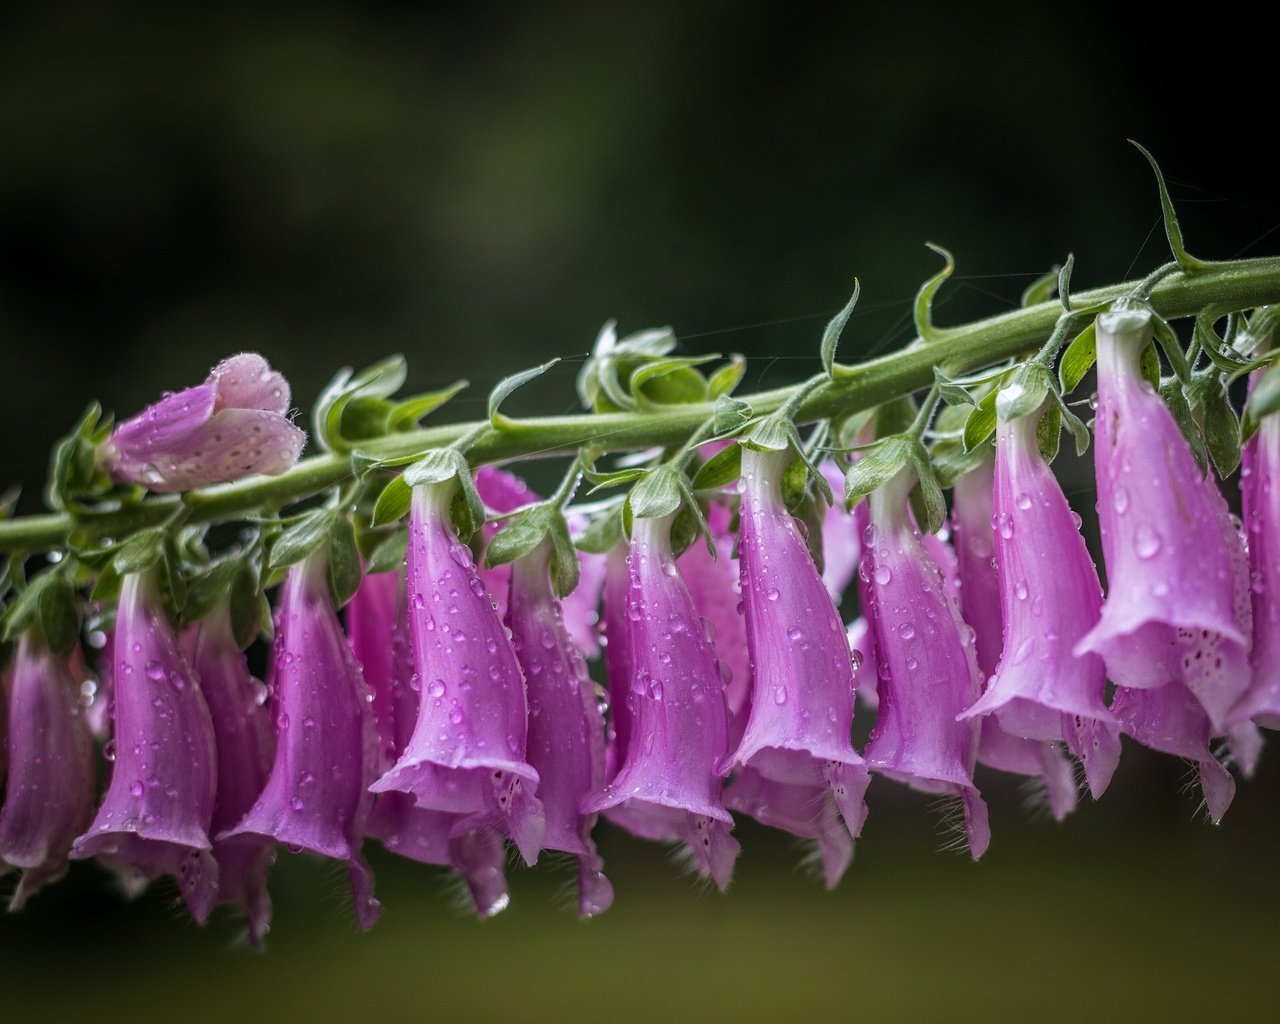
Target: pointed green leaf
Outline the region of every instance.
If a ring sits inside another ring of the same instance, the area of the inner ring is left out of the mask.
[[[850,509],[862,498],[888,481],[908,462],[911,456],[911,440],[900,435],[894,435],[883,439],[864,451],[845,473],[845,502]]]
[[[708,380],[707,385],[708,398],[715,399],[730,395],[736,388],[743,378],[747,365],[745,357],[738,353],[734,353],[729,356],[728,362],[713,373]]]
[[[860,282],[856,277],[851,297],[844,307],[833,317],[824,330],[820,346],[820,354],[823,368],[829,378],[834,379],[835,355],[838,343],[847,323],[857,304],[860,294]]]
[[[1183,384],[1187,384],[1191,378],[1190,368],[1180,341],[1173,329],[1163,317],[1155,316],[1153,320],[1154,336],[1175,375]]]
[[[1061,420],[1073,436],[1077,456],[1083,456],[1088,449],[1091,439],[1090,432],[1086,424],[1071,409],[1060,396],[1054,395]]]
[[[1074,254],[1069,254],[1065,263],[1059,271],[1057,286],[1059,298],[1065,312],[1071,313],[1070,292],[1070,285],[1071,277],[1074,266]]]
[[[447,403],[450,399],[470,385],[466,379],[457,381],[443,389],[414,396],[397,403],[392,410],[387,423],[387,429],[392,432],[402,432],[415,429],[419,422],[429,414]]]
[[[331,597],[336,608],[342,608],[352,598],[359,587],[362,578],[360,558],[351,518],[336,512],[330,519],[328,542],[329,557],[327,575]]]
[[[497,384],[489,396],[488,414],[491,425],[496,429],[505,429],[513,426],[515,422],[500,413],[499,408],[502,402],[518,388],[544,374],[559,362],[559,356],[540,365],[506,377]]]
[[[1023,291],[1020,301],[1020,307],[1025,308],[1041,304],[1048,301],[1052,298],[1059,279],[1060,269],[1056,265],[1053,269],[1037,278]]]
[[[1192,272],[1204,269],[1212,265],[1190,255],[1184,245],[1182,233],[1172,201],[1162,172],[1153,155],[1139,143],[1131,139],[1130,143],[1136,147],[1149,163],[1156,177],[1166,235],[1174,258],[1183,271]]]
[[[1032,414],[1041,408],[1049,394],[1053,389],[1054,381],[1048,368],[1038,363],[1029,362],[1016,369],[1005,384],[996,390],[996,410],[998,419],[1010,420]]]
[[[919,337],[927,343],[932,343],[943,338],[948,331],[934,327],[932,315],[932,307],[935,295],[941,286],[954,272],[955,262],[950,252],[944,248],[933,243],[925,243],[929,249],[943,258],[945,266],[922,285],[917,294],[914,306],[914,317],[916,330]]]
[[[233,574],[228,591],[230,616],[233,635],[238,646],[244,650],[263,630],[264,623],[270,627],[270,612],[260,588],[259,572],[253,564],[246,560],[238,560],[237,571]]]
[[[752,414],[751,406],[744,401],[723,395],[716,400],[713,427],[714,435],[722,437],[736,433],[750,421]]]
[[[1060,359],[1059,373],[1062,395],[1070,395],[1096,362],[1096,332],[1095,325],[1092,321],[1068,346]]]
[[[695,491],[712,490],[721,488],[740,477],[741,473],[741,445],[732,443],[713,456],[699,468],[692,485]]]
[[[1245,406],[1243,434],[1246,440],[1253,435],[1264,418],[1280,410],[1280,360],[1276,360],[1256,382]]]
[[[917,475],[918,485],[913,491],[913,505],[917,502],[917,492],[919,507],[916,512],[922,532],[933,534],[940,530],[946,519],[947,508],[945,499],[927,452],[919,442],[912,441],[908,447],[909,457]]]
[[[1190,448],[1203,474],[1207,471],[1207,456],[1203,436],[1185,396],[1182,384],[1174,377],[1166,379],[1160,386],[1159,390]]]
[[[1037,440],[1039,451],[1046,462],[1051,464],[1057,456],[1059,450],[1062,425],[1061,408],[1056,402],[1045,408],[1037,423]]]
[[[511,517],[489,541],[485,553],[485,564],[491,568],[512,562],[534,550],[551,529],[553,520],[561,518],[557,512],[544,504],[539,504]]]
[[[662,465],[647,473],[632,489],[627,500],[633,516],[637,518],[657,518],[677,512],[682,504],[680,481],[682,474],[670,466]]]
[[[973,450],[994,434],[997,424],[996,401],[999,388],[994,388],[979,400],[976,406],[966,419],[963,436],[963,446],[966,451]]]
[[[720,358],[718,353],[694,357],[673,357],[647,362],[639,367],[632,373],[629,384],[631,393],[640,407],[653,408],[657,406],[705,401],[708,396],[706,379],[692,368]]]
[[[407,529],[396,529],[370,553],[366,566],[366,572],[371,575],[396,570],[404,566],[407,552]]]
[[[402,475],[394,478],[384,487],[375,504],[372,520],[373,526],[383,526],[398,521],[408,513],[412,500],[412,489]]]
[[[333,510],[318,509],[306,514],[285,529],[271,545],[268,567],[274,569],[286,567],[301,561],[328,539],[332,526]]]
[[[947,376],[938,366],[933,366],[933,372],[935,385],[943,402],[949,406],[961,406],[966,405],[976,407],[977,403],[968,390]]]
[[[622,536],[622,502],[607,512],[599,515],[592,519],[586,529],[577,539],[576,545],[579,550],[593,554],[606,554],[618,544]]]

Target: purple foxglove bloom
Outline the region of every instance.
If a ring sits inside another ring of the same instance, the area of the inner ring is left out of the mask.
[[[606,777],[611,778],[626,759],[630,739],[636,699],[630,696],[629,672],[632,661],[629,644],[630,623],[628,617],[630,581],[628,546],[620,542],[606,556],[606,573],[603,591],[605,659],[609,707],[606,758]]]
[[[614,894],[591,836],[598,815],[580,811],[582,800],[604,785],[605,735],[601,709],[583,659],[571,641],[558,602],[552,590],[550,569],[551,541],[545,538],[533,551],[512,562],[507,621],[513,633],[513,643],[527,681],[530,713],[526,756],[541,778],[538,794],[544,808],[546,827],[542,848],[572,853],[578,857],[579,911],[584,918],[599,914],[610,907]]]
[[[628,661],[624,668],[631,714],[630,733],[622,766],[610,784],[583,802],[584,813],[616,809],[609,817],[639,835],[656,839],[677,839],[684,843],[695,867],[723,889],[729,882],[739,846],[729,833],[733,823],[722,802],[722,780],[719,768],[728,751],[727,715],[722,682],[714,651],[675,561],[669,536],[674,515],[634,519],[629,557],[629,579],[626,608]]]
[[[738,559],[734,556],[735,538],[730,527],[732,517],[729,508],[718,502],[713,502],[708,509],[707,520],[718,553],[713,559],[705,544],[696,541],[679,557],[679,567],[697,610],[710,634],[725,684],[725,694],[730,721],[730,733],[735,743],[745,725],[745,713],[751,690],[751,673],[740,581]]]
[[[1241,482],[1242,514],[1247,536],[1252,610],[1252,663],[1253,679],[1249,690],[1230,716],[1234,719],[1251,718],[1268,729],[1280,729],[1280,414],[1264,417],[1242,453]]]
[[[854,844],[847,828],[842,821],[828,785],[780,782],[767,778],[753,767],[745,767],[738,772],[724,793],[725,806],[732,810],[746,814],[765,825],[808,839],[815,840],[827,888],[833,889],[853,860]]]
[[[72,845],[72,860],[97,856],[135,888],[160,875],[173,875],[194,918],[203,924],[218,899],[218,871],[209,836],[216,795],[217,773],[215,738],[208,705],[162,608],[157,571],[125,575],[119,598],[114,644],[113,737],[106,749],[114,755],[109,787],[92,825]]]
[[[231,480],[253,473],[280,474],[297,462],[306,436],[288,417],[291,390],[284,378],[255,353],[242,353],[226,359],[213,368],[203,384],[168,395],[136,417],[118,425],[103,448],[103,458],[113,478],[119,483],[138,483],[156,492],[180,491]]]
[[[598,608],[605,576],[605,556],[579,551],[580,579],[573,592],[560,600],[565,623],[574,644],[589,659],[600,654]],[[475,477],[476,489],[486,507],[496,513],[510,512],[542,500],[518,476],[486,465],[477,470]],[[505,619],[511,567],[504,564],[495,567],[479,566],[478,571],[483,582],[497,602],[499,617]],[[580,517],[569,517],[569,527],[575,532],[585,528],[587,522]],[[497,522],[485,526],[486,541],[501,528]]]
[[[420,701],[415,728],[397,763],[372,786],[374,792],[412,792],[419,807],[466,815],[459,829],[489,824],[510,836],[526,861],[532,865],[542,844],[545,827],[543,809],[535,794],[540,775],[526,760],[528,706],[523,675],[513,646],[475,565],[469,548],[458,539],[451,522],[450,508],[457,480],[415,486],[409,524],[408,579],[410,634]]]
[[[11,911],[21,910],[28,899],[46,885],[58,881],[65,874],[72,841],[86,828],[92,816],[95,799],[93,745],[68,655],[53,654],[41,638],[30,631],[21,637],[6,688],[8,692],[7,781],[3,806],[0,810],[0,874],[17,869],[23,873],[9,905]]]
[[[1077,653],[1094,652],[1105,661],[1108,676],[1121,687],[1152,688],[1173,680],[1188,687],[1204,707],[1216,733],[1228,723],[1229,711],[1249,686],[1248,627],[1243,626],[1237,568],[1243,557],[1243,545],[1211,480],[1205,481],[1171,413],[1140,371],[1140,352],[1152,336],[1151,316],[1142,310],[1124,309],[1100,316],[1097,321],[1098,393],[1095,451],[1099,517],[1109,588],[1099,622],[1076,646]]]
[[[878,674],[875,658],[874,638],[871,634],[870,624],[865,617],[860,616],[847,626],[846,637],[851,654],[851,662],[854,672],[857,699],[874,711],[878,706],[878,696],[876,687]]]
[[[924,791],[961,797],[970,852],[980,858],[990,841],[986,807],[972,779],[979,739],[978,722],[957,720],[957,716],[977,699],[982,681],[970,632],[960,615],[953,591],[929,553],[909,511],[908,496],[916,478],[908,467],[868,496],[869,522],[863,537],[864,553],[859,575],[865,608],[872,626],[878,670],[879,712],[864,756],[868,768]]]
[[[992,715],[984,721],[984,743],[991,722],[1011,736],[1064,744],[1081,761],[1095,800],[1105,791],[1120,756],[1119,728],[1104,702],[1105,668],[1095,654],[1073,655],[1074,644],[1098,622],[1102,599],[1101,585],[1074,515],[1053,474],[1039,452],[1034,415],[999,423],[992,504],[991,474],[976,470],[957,481],[955,508],[974,507],[977,516],[957,528],[965,613],[978,621],[993,610],[1002,628],[1004,658],[990,664],[989,624],[976,637],[980,666],[991,669],[984,695],[965,715]],[[987,497],[962,501],[962,486],[973,477]],[[1062,776],[1056,772],[1045,775],[1049,782]],[[993,552],[999,572],[990,568]]]
[[[218,834],[233,827],[252,806],[266,785],[275,752],[275,739],[265,704],[266,688],[252,677],[245,656],[236,643],[232,631],[229,601],[223,600],[211,613],[184,633],[183,642],[210,710],[216,746],[217,770],[217,793],[212,820],[213,854],[219,869],[218,902],[238,904],[245,909],[249,945],[260,950],[271,920],[271,903],[267,891],[267,878],[276,855],[274,840],[255,834],[226,839],[217,838]]]
[[[836,501],[825,510],[822,525],[823,581],[837,606],[856,575],[861,555],[861,530],[854,515],[850,514],[841,501]],[[820,469],[835,494],[843,493],[844,474],[831,459],[821,462]]]
[[[1110,707],[1124,733],[1150,748],[1195,762],[1197,766],[1206,808],[1212,821],[1217,824],[1228,809],[1235,792],[1235,782],[1231,775],[1210,753],[1210,721],[1203,708],[1187,688],[1174,681],[1159,687],[1142,689],[1117,687]]]
[[[741,454],[744,485],[739,542],[742,590],[753,683],[751,707],[745,734],[730,763],[752,767],[770,780],[828,787],[852,837],[859,835],[866,811],[863,799],[868,781],[867,769],[851,744],[855,689],[850,653],[840,619],[796,523],[782,502],[781,479],[790,457],[788,452],[760,452],[744,446]]]
[[[366,575],[347,609],[348,633],[352,649],[373,692],[373,703],[380,746],[379,774],[394,764],[411,737],[418,711],[418,695],[413,685],[413,661],[402,572]],[[452,835],[462,816],[418,807],[410,793],[386,792],[376,797],[368,825],[368,834],[380,839],[388,850],[419,862],[456,868],[465,883],[478,916],[490,917],[508,906],[509,894],[504,871],[505,857],[502,836],[487,827]]]
[[[372,800],[366,789],[375,775],[377,746],[368,689],[343,634],[330,599],[327,581],[327,554],[322,548],[290,568],[282,586],[277,611],[272,678],[277,750],[265,788],[239,824],[217,836],[221,840],[256,835],[269,837],[290,847],[347,862],[357,921],[366,931],[377,920],[382,908],[373,893],[373,875],[361,851]]]

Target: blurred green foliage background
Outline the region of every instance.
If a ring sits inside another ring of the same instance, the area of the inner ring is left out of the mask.
[[[49,447],[93,397],[122,415],[201,377],[224,354],[256,348],[287,375],[303,413],[336,367],[406,352],[414,391],[470,377],[451,414],[475,416],[498,378],[558,354],[567,360],[512,403],[515,410],[570,411],[573,375],[602,321],[615,316],[625,331],[669,322],[688,352],[741,351],[751,359],[744,390],[790,382],[815,370],[818,334],[860,277],[864,296],[840,351],[844,360],[886,351],[909,339],[909,297],[936,265],[925,239],[950,246],[960,266],[936,307],[942,324],[1007,309],[1029,281],[1074,251],[1077,288],[1144,273],[1165,259],[1153,181],[1125,137],[1138,138],[1163,161],[1194,253],[1212,259],[1275,252],[1280,215],[1264,138],[1276,126],[1266,63],[1243,25],[1200,12],[1181,35],[1108,5],[776,5],[702,1],[677,4],[289,5],[55,4],[5,9],[0,30],[0,483],[21,482],[23,511],[36,511]],[[230,949],[232,921],[194,929],[163,886],[126,906],[91,865],[0,924],[0,1019],[18,1021],[300,1014],[309,1019],[565,1020],[942,1018],[1173,1020],[1258,1012],[1276,959],[1277,766],[1271,754],[1218,830],[1198,823],[1182,765],[1128,748],[1111,792],[1060,827],[1026,816],[1014,785],[987,777],[996,842],[980,866],[943,853],[928,804],[877,781],[857,862],[839,891],[825,895],[787,839],[743,823],[740,876],[728,897],[702,891],[659,850],[604,828],[601,841],[619,901],[601,921],[577,923],[556,891],[568,873],[515,871],[513,908],[481,925],[455,912],[436,872],[374,853],[387,915],[370,936],[356,935],[336,873],[284,853],[275,875],[276,925],[267,957]],[[1078,467],[1070,489],[1082,508],[1093,501]]]

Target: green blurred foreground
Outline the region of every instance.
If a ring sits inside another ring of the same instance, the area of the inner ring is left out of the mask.
[[[513,871],[513,907],[490,922],[476,922],[453,911],[440,873],[373,853],[386,914],[370,935],[357,935],[347,903],[345,878],[330,866],[282,853],[273,882],[277,919],[265,957],[228,947],[233,924],[223,916],[201,932],[157,892],[122,910],[92,869],[78,868],[71,884],[50,890],[0,928],[5,1021],[264,1019],[284,1012],[322,1021],[655,1020],[1178,1020],[1251,1018],[1265,1006],[1279,948],[1275,935],[1280,893],[1274,871],[1280,831],[1270,798],[1280,764],[1264,764],[1263,778],[1242,788],[1221,829],[1190,820],[1195,804],[1166,785],[1181,774],[1176,763],[1144,762],[1129,747],[1108,802],[1087,804],[1063,826],[1025,819],[1014,790],[992,785],[993,850],[981,864],[937,851],[940,840],[926,801],[907,798],[881,780],[873,784],[867,833],[842,887],[830,894],[796,865],[797,850],[745,821],[737,831],[745,849],[733,888],[722,898],[681,873],[660,850],[603,828],[602,851],[619,895],[614,908],[598,920],[579,923],[569,911],[568,870]]]

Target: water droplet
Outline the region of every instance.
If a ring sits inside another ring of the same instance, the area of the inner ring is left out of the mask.
[[[277,718],[277,725],[280,730],[289,729],[290,721],[288,714],[282,711],[281,711]]]
[[[302,811],[304,808],[304,802],[300,796],[294,795],[289,803],[294,811]]]
[[[803,632],[798,626],[793,624],[788,628],[787,633],[789,639],[794,642],[801,640],[803,636]]]
[[[253,680],[253,698],[255,706],[261,707],[266,704],[271,694],[270,688],[265,684],[257,680]]]
[[[913,624],[909,622],[904,622],[899,626],[898,631],[901,638],[905,640],[910,640],[915,636],[916,630]]]
[[[864,545],[868,547],[874,547],[877,535],[877,530],[875,524],[868,524],[864,530],[862,537]]]
[[[413,607],[420,609],[425,606],[425,599],[422,593],[418,592],[413,595],[412,600]],[[432,624],[427,628],[434,629],[434,622],[430,620]]]
[[[443,679],[437,678],[430,683],[427,691],[429,696],[435,698],[439,698],[443,697],[446,691],[446,685]]]
[[[163,680],[166,676],[166,671],[163,665],[158,661],[153,660],[148,662],[145,671],[148,678],[154,681],[158,681]]]
[[[1029,494],[1023,492],[1018,495],[1016,499],[1017,508],[1024,511],[1029,510],[1032,506],[1032,500]]]
[[[1026,580],[1019,580],[1015,585],[1014,591],[1016,596],[1019,600],[1026,600],[1029,594],[1028,586]]]
[[[1073,509],[1070,514],[1074,525],[1078,532],[1082,527],[1083,521],[1081,516],[1076,512]]]
[[[886,566],[882,565],[876,567],[873,574],[875,582],[879,585],[886,585],[891,581],[892,575],[891,570]]]
[[[470,588],[475,596],[482,598],[486,596],[486,589],[484,583],[477,577],[473,577],[470,583]]]
[[[1134,536],[1135,552],[1139,558],[1146,560],[1155,557],[1160,551],[1162,544],[1162,539],[1159,533],[1146,522],[1138,526]]]
[[[464,720],[464,714],[461,708],[454,708],[450,714],[450,720],[453,725],[460,725]]]
[[[547,650],[552,650],[555,646],[555,638],[552,632],[548,629],[544,629],[541,633],[540,638],[540,642],[542,647]]]
[[[473,563],[470,549],[466,545],[459,542],[455,542],[450,546],[449,553],[454,562],[464,569],[470,569]]]
[[[788,692],[786,686],[778,686],[774,689],[773,698],[775,705],[781,705],[785,704],[788,698]]]
[[[863,657],[860,651],[853,649],[850,655],[850,662],[852,670],[856,673],[859,671],[863,664]]]
[[[102,753],[105,760],[109,762],[114,762],[116,758],[116,745],[113,738],[105,743]]]
[[[134,781],[131,785],[129,790],[132,796],[136,798],[141,798],[145,790],[141,781]]]
[[[774,602],[778,601],[780,597],[779,591],[775,588],[771,588],[766,591],[766,596],[769,601]]]
[[[906,660],[906,668],[910,671],[915,671],[919,665],[918,659],[913,656],[909,656]]]
[[[648,685],[647,690],[647,694],[651,699],[659,702],[663,700],[664,694],[664,689],[661,682],[657,680],[651,680]]]
[[[1001,513],[999,517],[999,532],[1001,537],[1006,540],[1011,539],[1014,533],[1014,523],[1012,517],[1007,513]]]
[[[1112,496],[1112,505],[1116,513],[1120,514],[1124,514],[1127,510],[1129,506],[1129,496],[1127,490],[1123,487],[1117,487]]]

